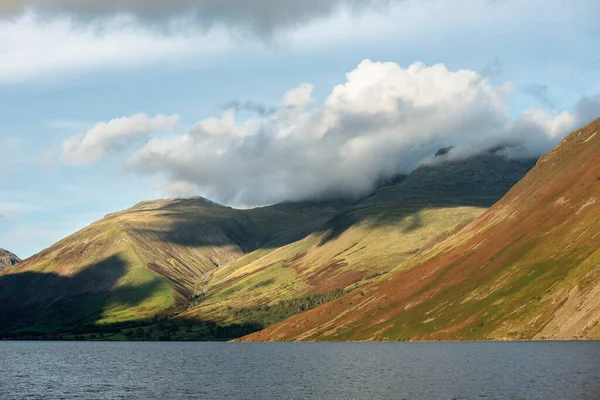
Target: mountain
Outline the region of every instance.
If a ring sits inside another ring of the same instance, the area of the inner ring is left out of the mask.
[[[0,271],[5,268],[10,267],[20,262],[21,260],[14,254],[10,252],[0,248]]]
[[[530,172],[494,206],[459,232],[417,256],[401,269],[324,305],[249,336],[243,340],[365,340],[370,341],[427,340],[522,339],[599,339],[600,333],[600,118],[589,125],[572,133],[553,150],[541,158]]]
[[[370,196],[352,204],[342,201],[286,203],[249,210],[237,210],[199,198],[177,199],[143,202],[130,209],[110,215],[10,269],[0,272],[0,308],[7,311],[0,317],[0,337],[67,337],[77,335],[115,339],[133,338],[230,339],[261,329],[377,281],[392,271],[405,268],[409,261],[427,251],[479,216],[497,200],[535,164],[535,160],[510,161],[498,155],[484,154],[462,160],[454,160],[443,155],[436,162],[421,166],[407,177],[402,176],[386,181]]]
[[[0,317],[0,332],[27,332],[48,333],[70,331],[87,331],[102,328],[113,324],[147,320],[151,318],[173,314],[188,304],[204,284],[211,271],[223,266],[260,247],[266,251],[304,236],[330,218],[343,203],[323,203],[283,204],[251,210],[237,210],[219,205],[201,198],[191,198],[143,202],[128,210],[108,215],[104,218],[23,262],[0,272],[0,308],[4,311]]]
[[[469,204],[488,207],[492,205],[511,189],[536,163],[537,158],[521,159],[510,159],[498,154],[498,149],[493,149],[465,158],[452,158],[452,148],[448,147],[438,151],[435,157],[415,170],[398,185],[383,189],[373,198],[378,204],[397,201],[439,204]]]
[[[402,268],[413,258],[459,230],[481,214],[504,194],[535,165],[535,159],[509,160],[499,155],[484,154],[461,160],[444,159],[434,164],[421,166],[398,184],[382,188],[333,217],[318,230],[299,241],[291,243],[265,255],[260,250],[215,271],[207,285],[202,301],[182,314],[181,318],[219,320],[234,324],[250,324],[260,327],[268,326],[300,311],[312,308],[355,288],[364,286],[393,270]]]

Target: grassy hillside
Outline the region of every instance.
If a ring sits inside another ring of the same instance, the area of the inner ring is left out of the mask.
[[[535,168],[490,210],[456,234],[413,259],[405,268],[311,311],[298,315],[258,333],[248,336],[243,340],[441,340],[502,339],[600,339],[600,119],[570,135],[555,149],[540,159]]]
[[[261,246],[267,252],[274,246],[299,239],[322,224],[342,205],[334,203],[286,204],[251,210],[238,210],[218,205],[201,198],[192,198],[140,203],[131,209],[110,215],[36,255],[0,273],[0,306],[5,312],[0,318],[0,332],[67,332],[77,330],[93,330],[98,326],[135,321],[143,321],[158,316],[176,313],[186,306],[201,291],[212,271]]]
[[[432,164],[422,166],[397,184],[382,188],[347,210],[340,212],[317,231],[301,240],[281,247],[268,253],[258,250],[214,272],[206,287],[205,293],[196,306],[191,307],[180,317],[191,319],[198,318],[259,326],[267,326],[293,315],[289,305],[294,305],[296,313],[319,305],[323,299],[339,295],[379,279],[392,270],[406,268],[407,262],[459,230],[485,211],[488,205],[496,201],[530,170],[536,160],[508,160],[495,154],[484,154],[464,160],[452,160],[442,157]]]
[[[249,310],[267,305],[274,306],[281,302],[316,294],[327,295],[333,292],[348,290],[367,283],[402,265],[409,259],[436,240],[464,225],[483,212],[485,208],[470,206],[442,207],[422,207],[412,204],[373,208],[355,208],[337,216],[322,229],[301,240],[267,252],[260,250],[250,254],[214,272],[198,305],[190,308],[182,317],[229,321],[233,323],[252,322],[262,325],[268,325],[268,321],[244,317],[238,310]]]

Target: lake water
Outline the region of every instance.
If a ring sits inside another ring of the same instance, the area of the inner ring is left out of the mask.
[[[368,343],[270,344],[122,342],[0,342],[0,399],[72,399],[77,398],[100,399],[178,399],[182,398],[297,399],[443,399],[600,399],[600,342],[439,343]]]

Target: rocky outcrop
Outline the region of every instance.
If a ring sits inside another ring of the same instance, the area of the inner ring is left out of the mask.
[[[21,260],[14,254],[10,252],[3,249],[0,249],[0,270],[14,265],[20,262]]]

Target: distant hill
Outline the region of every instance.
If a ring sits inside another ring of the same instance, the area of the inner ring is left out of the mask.
[[[146,321],[152,318],[169,316],[178,312],[201,290],[213,270],[228,264],[260,247],[266,249],[297,240],[318,227],[334,214],[344,204],[335,202],[323,203],[285,204],[248,210],[237,210],[216,204],[201,198],[190,198],[143,202],[128,210],[111,214],[23,262],[0,272],[0,332],[52,333],[96,330],[113,324]]]
[[[21,260],[14,254],[10,252],[0,248],[0,271],[5,268],[8,267],[12,266],[20,262]]]
[[[248,337],[243,340],[349,340],[390,341],[405,340],[539,339],[600,339],[600,118],[589,125],[572,133],[553,150],[541,158],[533,169],[493,207],[459,232],[417,256],[399,270],[311,311],[303,313]]]
[[[422,166],[406,177],[400,176],[382,182],[373,194],[355,204],[341,201],[286,203],[249,210],[238,210],[198,198],[175,199],[143,202],[127,210],[111,214],[18,265],[0,273],[0,308],[7,311],[0,317],[0,337],[66,337],[80,335],[117,339],[133,338],[216,339],[234,338],[263,328],[380,279],[392,271],[406,268],[408,262],[426,252],[480,215],[497,200],[534,165],[535,160],[511,161],[497,155],[486,154],[463,160],[441,159],[435,163]]]

